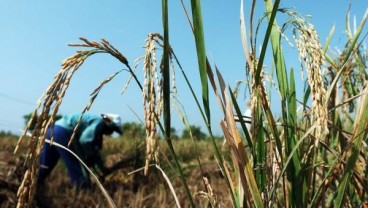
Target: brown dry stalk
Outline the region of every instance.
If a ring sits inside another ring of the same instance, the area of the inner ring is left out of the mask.
[[[247,196],[252,196],[245,203],[260,201],[261,195],[258,189],[255,185],[256,184],[253,172],[251,166],[250,161],[245,151],[243,142],[242,141],[234,118],[233,105],[226,86],[221,73],[217,70],[218,78],[220,85],[222,100],[219,92],[213,81],[211,81],[216,92],[219,103],[222,108],[224,115],[224,119],[220,123],[225,139],[231,150],[232,159],[239,172],[240,181],[241,185]]]
[[[232,112],[225,116],[225,120],[222,120],[220,124],[224,134],[225,139],[231,150],[232,161],[237,168],[239,172],[239,190],[244,190],[246,194],[245,195],[250,197],[246,201],[247,203],[252,202],[253,204],[256,196],[260,192],[254,192],[252,189],[252,184],[255,184],[255,180],[254,175],[249,173],[250,167],[250,162],[244,150],[244,146],[241,141],[239,133],[235,127],[235,121],[231,120],[232,119],[227,116],[232,114]],[[260,195],[257,197],[260,198]],[[233,110],[227,109],[231,111]]]
[[[315,138],[316,138],[314,143],[315,147],[318,147],[319,141],[324,139],[328,132],[328,118],[327,107],[326,92],[324,84],[321,70],[323,66],[324,59],[323,52],[319,39],[317,32],[312,24],[309,23],[302,19],[297,19],[296,22],[297,30],[294,30],[294,36],[299,53],[299,57],[302,62],[302,69],[304,66],[307,70],[308,76],[308,82],[311,90],[312,100],[312,120],[318,124],[315,131]]]

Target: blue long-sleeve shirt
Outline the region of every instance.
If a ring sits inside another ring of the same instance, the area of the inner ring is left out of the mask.
[[[81,143],[87,143],[93,141],[96,137],[97,136],[102,135],[103,127],[104,122],[102,117],[100,115],[90,114],[84,114],[81,121],[80,122],[76,133],[76,137],[80,142]],[[79,119],[82,114],[80,113],[76,113],[74,114],[66,115],[62,117],[62,118],[55,122],[55,126],[56,125],[60,126],[70,131],[73,131],[77,124]]]
[[[104,119],[99,115],[85,113],[80,121],[75,135],[74,142],[78,142],[78,145],[73,145],[76,149],[76,153],[87,161],[84,161],[91,164],[96,164],[99,168],[103,168],[103,163],[100,155],[100,151],[101,146],[98,145],[102,140],[104,124]],[[78,123],[79,118],[83,114],[79,113],[74,114],[66,115],[61,118],[54,123],[54,124],[62,127],[71,132],[72,132]]]

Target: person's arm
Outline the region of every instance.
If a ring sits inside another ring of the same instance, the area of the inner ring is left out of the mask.
[[[84,157],[87,161],[86,161],[89,165],[94,166],[101,172],[105,175],[109,173],[109,170],[104,166],[104,162],[101,156],[100,152],[102,141],[103,133],[102,135],[103,124],[101,123],[94,123],[86,128],[82,133],[79,141]]]

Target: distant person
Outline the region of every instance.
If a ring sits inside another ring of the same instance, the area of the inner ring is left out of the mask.
[[[113,114],[100,114],[102,115],[76,113],[64,116],[55,122],[55,125],[49,128],[46,134],[46,138],[50,140],[53,136],[53,141],[67,147],[69,141],[72,135],[74,128],[77,126],[79,118],[82,117],[72,143],[69,148],[71,150],[75,153],[90,167],[94,167],[104,175],[110,174],[110,170],[104,166],[104,163],[101,157],[100,150],[102,149],[103,139],[103,135],[110,135],[115,132],[121,135],[121,119],[119,115]],[[79,161],[69,152],[59,147],[44,142],[40,157],[40,165],[38,179],[38,184],[43,185],[47,177],[51,172],[57,163],[60,157],[64,162],[68,171],[71,181],[71,183],[79,188],[86,188],[90,187],[90,183],[89,174]]]

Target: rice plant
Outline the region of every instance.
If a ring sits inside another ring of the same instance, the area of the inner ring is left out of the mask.
[[[190,0],[191,13],[182,0],[183,11],[188,17],[188,23],[192,28],[196,49],[201,89],[193,89],[186,75],[185,66],[180,65],[180,57],[175,56],[175,49],[170,46],[169,31],[168,0],[162,0],[162,11],[163,35],[156,33],[149,33],[146,41],[145,54],[136,60],[143,62],[143,74],[137,71],[138,64],[132,69],[124,55],[105,39],[98,42],[81,38],[82,43],[70,45],[74,47],[85,48],[64,61],[53,82],[40,99],[32,116],[39,114],[35,128],[28,143],[27,171],[18,192],[18,207],[24,207],[32,203],[38,166],[38,159],[47,127],[52,124],[74,73],[81,67],[86,59],[97,53],[107,53],[119,60],[128,70],[130,78],[134,80],[142,91],[146,136],[146,163],[144,171],[149,171],[149,166],[159,164],[157,154],[159,150],[157,130],[161,130],[181,181],[183,190],[191,207],[198,206],[192,198],[199,195],[208,201],[208,206],[216,207],[220,206],[213,191],[215,189],[204,175],[201,180],[207,188],[202,192],[192,193],[177,156],[170,133],[171,123],[170,104],[176,102],[175,67],[185,79],[200,112],[211,139],[214,151],[207,154],[214,154],[227,186],[227,193],[234,207],[357,207],[367,205],[368,197],[367,135],[368,123],[368,97],[367,50],[363,44],[367,35],[362,33],[368,17],[368,11],[363,16],[357,28],[350,29],[349,11],[346,20],[347,41],[341,53],[331,53],[328,40],[323,47],[318,33],[311,22],[295,11],[286,9],[279,9],[280,0],[265,0],[265,17],[260,19],[259,24],[266,22],[267,28],[264,34],[254,31],[252,20],[247,26],[242,1],[240,1],[240,26],[248,78],[244,77],[250,96],[249,107],[251,111],[251,116],[243,116],[238,97],[238,91],[223,80],[221,69],[210,64],[207,58],[200,0]],[[301,69],[289,69],[285,57],[283,40],[296,45]],[[270,96],[267,92],[266,84],[269,80],[278,87],[281,116],[277,117],[272,111]],[[211,87],[223,114],[223,120],[211,124],[211,114],[209,94]],[[104,85],[114,78],[119,71],[101,82],[91,94],[91,99],[82,112],[88,111]],[[221,149],[215,139],[211,129],[220,126],[223,132],[224,142]],[[297,97],[296,82],[306,83],[306,87],[302,97]],[[274,80],[264,63],[270,59],[276,73]],[[295,70],[304,70],[308,76],[306,80],[295,76]],[[288,21],[280,24],[276,21],[278,15],[285,15]],[[271,50],[272,57],[266,57],[266,50]],[[106,196],[110,206],[115,207],[114,203]],[[27,129],[20,139],[19,144],[23,142]],[[198,168],[201,168],[201,161],[198,155]],[[141,74],[144,81],[143,86],[139,80]],[[264,39],[259,47],[257,39]],[[254,5],[249,13],[254,14]],[[157,48],[163,49],[162,53],[158,53]],[[196,148],[197,143],[193,142],[192,148]],[[196,96],[199,92],[201,99]]]

